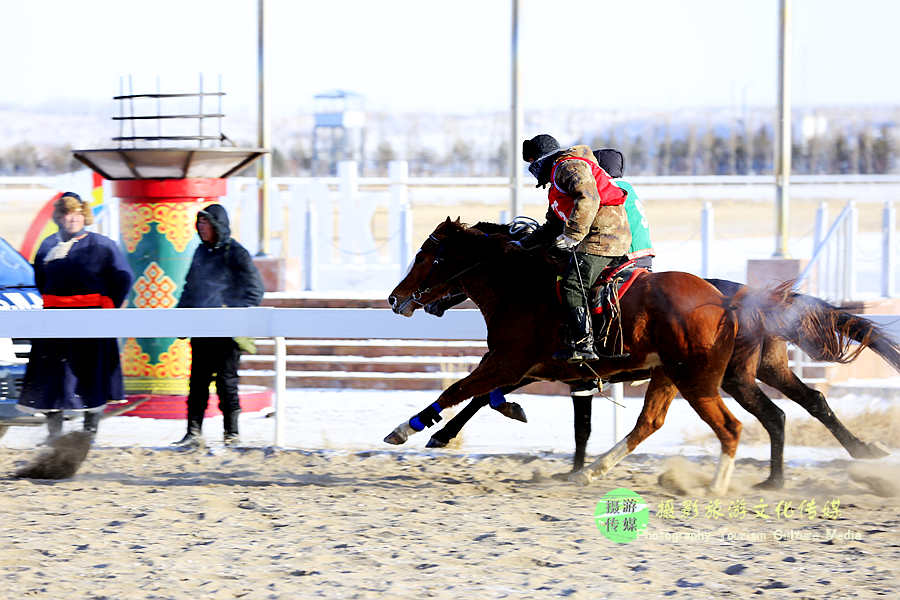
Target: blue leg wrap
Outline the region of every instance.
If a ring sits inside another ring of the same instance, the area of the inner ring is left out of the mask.
[[[500,406],[506,402],[505,397],[500,388],[498,388],[491,391],[489,395],[489,404],[491,408],[496,409]]]
[[[416,431],[422,431],[425,427],[429,427],[442,419],[439,414],[442,410],[442,408],[437,401],[409,420],[409,425]]]

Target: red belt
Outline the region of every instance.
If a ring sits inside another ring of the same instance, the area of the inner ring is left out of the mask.
[[[113,308],[115,307],[111,299],[98,293],[65,296],[59,296],[46,294],[42,296],[44,308]]]

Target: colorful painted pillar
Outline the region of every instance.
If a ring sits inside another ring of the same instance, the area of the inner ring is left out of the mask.
[[[193,254],[200,242],[195,226],[197,212],[205,206],[216,201],[226,193],[226,178],[187,178],[183,179],[145,179],[117,180],[112,182],[113,196],[119,198],[122,243],[135,278],[127,303],[127,307],[146,308],[173,308],[177,304]],[[191,361],[189,340],[174,338],[127,338],[122,349],[126,392],[130,394],[187,395]]]

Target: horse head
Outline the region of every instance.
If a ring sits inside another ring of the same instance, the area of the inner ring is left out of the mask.
[[[449,217],[440,223],[424,242],[417,253],[406,275],[390,294],[388,301],[393,311],[398,314],[409,317],[419,308],[442,297],[450,291],[453,286],[458,284],[455,277],[468,266],[460,263],[460,253],[456,251],[463,234],[469,229],[458,218],[452,222]]]

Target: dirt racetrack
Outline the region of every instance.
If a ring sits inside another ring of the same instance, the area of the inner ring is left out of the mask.
[[[890,483],[899,479],[897,462],[830,461],[819,465],[789,468],[787,489],[778,492],[751,490],[751,484],[764,478],[766,465],[752,460],[739,460],[731,490],[719,502],[703,496],[703,480],[712,477],[713,461],[635,454],[605,479],[583,488],[551,476],[567,469],[567,457],[519,454],[481,456],[461,453],[302,451],[256,449],[179,452],[162,448],[94,448],[74,479],[58,481],[0,479],[0,510],[4,516],[0,540],[0,580],[8,598],[383,598],[725,598],[896,598],[900,592],[897,574],[900,552],[900,516]],[[607,540],[594,521],[599,498],[618,486],[633,489],[650,505],[646,534],[626,544]],[[8,474],[38,451],[1,448],[0,471]],[[767,519],[753,516],[762,502]],[[739,500],[745,500],[746,513],[741,517]]]

